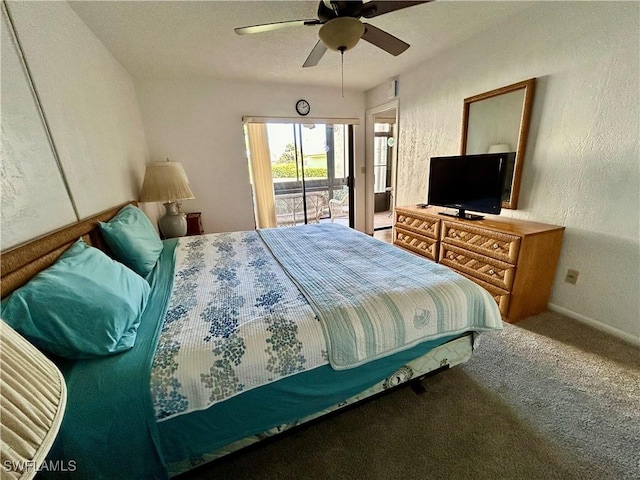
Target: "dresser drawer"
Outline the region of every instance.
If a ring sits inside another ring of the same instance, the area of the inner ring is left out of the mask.
[[[489,283],[506,290],[510,290],[512,286],[515,273],[515,266],[511,264],[469,251],[443,242],[440,246],[439,263],[446,265],[456,270]]]
[[[514,264],[516,263],[520,246],[520,237],[479,227],[442,220],[442,227],[441,240],[448,243],[495,259]]]
[[[438,243],[436,239],[417,234],[396,226],[394,229],[394,236],[393,243],[404,248],[426,257],[437,262],[438,256],[438,250],[437,252]]]
[[[498,305],[500,313],[503,317],[507,316],[510,299],[510,293],[507,291],[468,275],[464,274],[463,272],[459,272],[464,276],[489,292]]]
[[[440,219],[417,213],[400,210],[395,210],[395,225],[409,231],[437,240],[439,239],[440,227]]]

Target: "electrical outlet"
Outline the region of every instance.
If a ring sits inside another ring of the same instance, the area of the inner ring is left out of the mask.
[[[576,284],[578,279],[579,274],[578,270],[568,269],[565,279],[566,282],[574,285]]]

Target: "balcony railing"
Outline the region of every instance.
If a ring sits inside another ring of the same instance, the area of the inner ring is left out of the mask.
[[[324,219],[330,219],[329,200],[338,197],[342,198],[344,194],[345,179],[336,180],[331,186],[326,178],[319,180],[306,180],[303,196],[302,182],[295,181],[274,183],[276,216],[277,226],[293,226],[308,223],[317,223]]]

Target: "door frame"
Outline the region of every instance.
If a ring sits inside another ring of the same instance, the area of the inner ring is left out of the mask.
[[[396,136],[396,141],[392,163],[392,183],[394,190],[392,197],[392,203],[390,207],[394,210],[397,195],[395,190],[397,187],[397,163],[399,143],[399,99],[397,98],[385,103],[367,110],[365,117],[365,169],[368,174],[365,185],[365,232],[373,236],[374,228],[374,142],[375,137],[374,132],[375,116],[381,113],[395,108]]]
[[[348,223],[350,228],[355,228],[355,193],[355,172],[356,132],[354,127],[360,125],[360,120],[356,118],[309,118],[302,121],[298,118],[280,117],[243,116],[243,125],[260,124],[267,126],[273,124],[290,124],[293,128],[293,136],[295,148],[296,164],[300,156],[304,158],[302,135],[302,128],[310,124],[316,125],[321,124],[327,126],[341,125],[345,127],[344,139],[346,148],[344,152],[346,168],[343,186],[348,188],[349,207],[348,212]],[[302,176],[301,185],[305,223],[307,222],[306,191],[309,182],[314,182],[314,180],[305,180],[304,166],[302,166]],[[252,191],[251,196],[254,212],[254,219],[257,227],[257,206],[255,192]],[[246,134],[245,142],[247,151],[251,149],[249,142],[250,135]],[[275,185],[271,177],[271,183],[274,187],[273,191],[274,201],[276,196]],[[249,154],[247,159],[249,171],[252,167]],[[329,155],[327,155],[327,172],[329,175]],[[335,151],[332,159],[335,163]],[[274,226],[278,225],[276,220]]]

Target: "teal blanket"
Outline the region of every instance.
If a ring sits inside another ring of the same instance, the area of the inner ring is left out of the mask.
[[[429,261],[344,226],[323,223],[283,229],[267,229],[258,231],[262,238],[286,271],[306,297],[321,321],[328,345],[330,364],[337,370],[355,367],[411,347],[426,340],[471,331],[497,330],[502,328],[501,316],[496,303],[488,292],[447,267]]]

